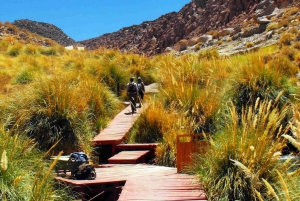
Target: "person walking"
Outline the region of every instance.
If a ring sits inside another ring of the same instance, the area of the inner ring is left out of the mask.
[[[130,101],[131,106],[132,114],[135,113],[136,113],[136,104],[138,92],[137,84],[134,82],[134,78],[132,77],[131,76],[130,81],[127,85],[127,95]]]
[[[139,106],[137,107],[141,108],[145,92],[145,86],[141,78],[142,77],[138,77],[137,88],[138,88],[139,102]]]

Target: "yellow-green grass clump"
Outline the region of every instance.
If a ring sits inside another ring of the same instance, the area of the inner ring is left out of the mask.
[[[250,48],[254,46],[254,42],[247,42],[245,46],[246,48]]]
[[[291,33],[283,33],[281,36],[281,37],[279,41],[279,45],[280,47],[284,46],[288,46],[292,44],[292,43],[295,39],[295,35]]]
[[[21,54],[22,46],[21,44],[14,44],[16,45],[12,45],[8,47],[7,52],[8,55],[14,57],[19,56],[17,55]]]
[[[62,186],[60,189],[56,189],[54,183],[54,177],[51,171],[55,163],[49,165],[44,159],[47,154],[43,155],[36,147],[36,143],[20,133],[12,133],[4,128],[6,127],[1,121],[0,136],[0,161],[1,159],[0,168],[0,200],[42,200],[57,201],[72,200],[74,199],[66,188]]]
[[[293,94],[298,94],[298,89],[295,78],[297,71],[295,64],[291,63],[290,60],[286,59],[284,64],[282,58],[274,59],[272,60],[266,65],[262,55],[259,53],[248,54],[246,60],[248,61],[246,65],[243,65],[237,68],[238,69],[231,74],[232,78],[228,80],[228,88],[225,97],[229,97],[227,99],[232,99],[237,108],[238,113],[241,113],[243,107],[247,105],[253,105],[258,97],[262,100],[275,100],[278,95],[284,90],[283,94],[281,97],[279,102],[282,107],[286,102],[295,101]],[[285,64],[291,64],[287,66]]]
[[[180,110],[175,104],[171,106],[167,109],[163,109],[163,104],[159,101],[155,101],[140,117],[135,127],[128,140],[129,142],[150,143],[158,142],[160,143],[156,150],[156,156],[154,161],[156,165],[169,166],[174,167],[176,164],[176,139],[177,135],[189,133],[196,129],[192,119],[188,118],[183,115],[184,111]]]
[[[277,22],[273,22],[269,24],[268,23],[266,30],[267,31],[275,30],[278,29],[278,25],[279,26]]]
[[[219,55],[218,50],[214,49],[209,49],[211,50],[204,50],[199,52],[198,55],[199,59],[204,59],[202,58],[209,59],[215,59],[219,58]]]
[[[53,149],[56,154],[62,150],[66,153],[82,150],[89,154],[91,150],[89,142],[97,133],[101,129],[106,125],[107,120],[113,116],[119,107],[118,102],[113,95],[106,87],[95,81],[90,79],[83,74],[62,75],[51,78],[40,78],[40,80],[26,87],[26,89],[14,94],[9,101],[7,108],[7,112],[11,118],[20,125],[14,129],[18,130],[22,130],[28,135],[35,139],[39,143],[38,147],[43,150],[47,150],[54,144],[59,141],[58,145]]]
[[[191,169],[193,173],[197,174],[204,187],[205,191],[210,199],[223,200],[266,200],[275,199],[279,200],[279,197],[284,197],[283,190],[283,186],[278,186],[282,179],[280,178],[287,178],[289,164],[285,163],[281,163],[278,159],[282,150],[285,146],[285,142],[281,135],[288,131],[285,123],[284,125],[284,119],[289,110],[289,107],[278,108],[276,102],[270,101],[261,101],[257,99],[256,104],[248,107],[243,111],[240,118],[234,105],[228,108],[229,114],[226,121],[226,125],[223,130],[218,131],[210,140],[211,148],[203,155],[195,155],[194,159],[195,163]],[[290,198],[294,198],[300,194],[296,192],[290,193]],[[295,179],[299,182],[299,174]]]

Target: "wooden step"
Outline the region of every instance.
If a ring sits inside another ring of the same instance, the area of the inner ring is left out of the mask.
[[[116,146],[116,150],[123,151],[128,151],[133,150],[131,151],[140,150],[151,150],[151,151],[156,149],[156,147],[160,144],[158,143],[139,143],[137,144],[120,144]]]
[[[146,163],[152,163],[154,158],[155,158],[155,154],[157,146],[161,143],[138,143],[136,144],[120,144],[116,146],[116,153],[118,153],[122,151],[135,151],[150,150],[150,152],[146,155],[145,159]]]
[[[145,163],[145,159],[146,155],[151,151],[149,150],[146,150],[142,151],[122,151],[112,157],[108,159],[108,162],[111,164],[130,164]]]
[[[116,153],[123,151],[135,151],[150,150],[150,154],[147,155],[150,157],[154,157],[156,149],[159,144],[160,143],[141,143],[137,144],[120,144],[116,146]]]

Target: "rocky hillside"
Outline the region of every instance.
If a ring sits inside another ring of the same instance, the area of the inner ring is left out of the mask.
[[[20,29],[26,29],[31,32],[34,33],[35,33],[46,38],[49,38],[64,46],[67,46],[72,45],[76,42],[74,40],[65,34],[62,30],[55,26],[51,24],[40,22],[38,22],[26,19],[27,20],[17,20],[12,23],[14,25]]]
[[[143,22],[142,24],[123,28],[116,32],[110,34],[106,34],[98,37],[80,42],[88,49],[96,49],[100,47],[113,48],[117,48],[126,51],[132,51],[138,53],[143,53],[147,55],[153,55],[164,52],[166,48],[171,47],[176,50],[180,50],[183,44],[193,45],[201,41],[200,37],[210,31],[217,32],[229,28],[230,34],[233,35],[243,31],[243,28],[248,28],[246,23],[251,24],[255,18],[257,24],[267,24],[268,22],[261,18],[272,13],[277,8],[283,8],[287,7],[292,3],[299,3],[299,0],[265,0],[261,1],[253,0],[194,0],[186,5],[178,12],[173,12],[162,16],[156,20]],[[261,32],[265,30],[266,25],[263,25],[258,28]],[[255,31],[246,33],[255,35]]]

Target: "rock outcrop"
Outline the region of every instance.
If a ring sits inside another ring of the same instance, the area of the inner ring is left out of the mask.
[[[142,24],[123,28],[116,32],[104,35],[84,41],[79,41],[88,49],[95,49],[102,47],[117,49],[150,55],[158,54],[164,52],[167,47],[171,47],[179,50],[184,49],[185,41],[197,38],[211,30],[220,31],[230,27],[236,30],[240,29],[243,22],[252,20],[255,15],[258,23],[263,25],[269,22],[264,18],[258,18],[263,17],[264,13],[269,13],[276,7],[286,6],[293,2],[293,0],[265,0],[261,1],[253,0],[192,0],[192,2],[186,5],[178,12],[173,12],[162,16],[156,20],[143,22]],[[219,33],[222,34],[229,34],[227,33]]]
[[[40,22],[38,22],[26,19],[27,20],[17,20],[12,23],[12,24],[16,26],[20,29],[26,29],[31,32],[34,33],[35,33],[46,38],[49,38],[64,46],[67,46],[75,44],[75,41],[64,33],[62,30],[55,26],[51,24]]]

